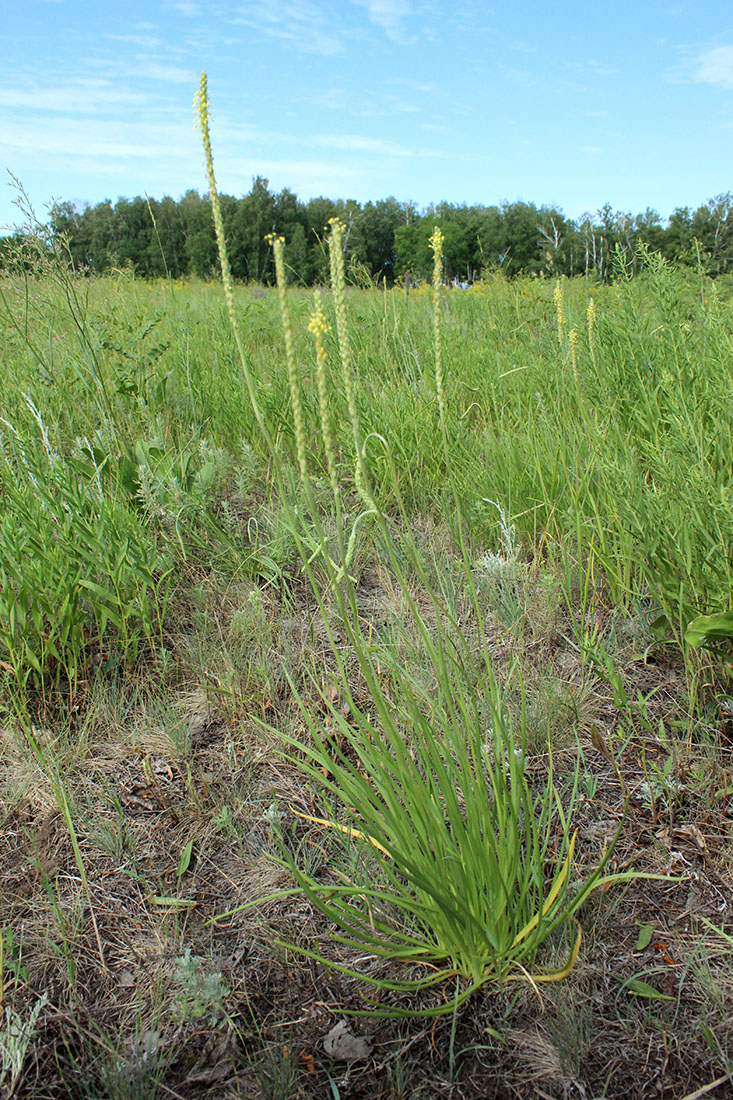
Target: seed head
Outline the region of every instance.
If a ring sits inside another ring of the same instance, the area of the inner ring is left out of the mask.
[[[316,379],[321,426],[321,433],[332,492],[338,510],[340,498],[338,478],[336,468],[335,447],[329,411],[327,371],[327,357],[323,341],[329,329],[322,307],[320,292],[316,289],[314,297],[314,310],[308,325],[308,330],[314,337],[316,353]]]
[[[271,233],[264,239],[273,246],[279,302],[285,343],[288,382],[293,412],[294,431],[300,476],[304,483],[307,479],[306,438],[305,426],[295,356],[291,324],[287,305],[284,257],[284,237]]]
[[[591,351],[593,351],[593,342],[596,313],[595,300],[591,297],[588,303],[587,310],[588,336]]]
[[[577,374],[577,361],[579,337],[576,329],[572,328],[568,334],[568,338],[570,349],[570,354],[572,367],[574,374]]]
[[[446,433],[445,409],[442,361],[441,295],[443,249],[444,235],[438,226],[435,226],[429,242],[434,256],[432,294],[433,298],[434,342],[436,389],[441,430],[445,447]]]
[[[563,326],[565,325],[566,321],[564,307],[563,287],[560,279],[558,279],[555,286],[554,293],[554,299],[556,307],[557,326],[558,338],[559,342],[562,343]]]

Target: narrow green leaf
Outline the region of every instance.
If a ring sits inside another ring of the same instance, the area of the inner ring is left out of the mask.
[[[192,908],[196,907],[198,903],[194,900],[170,896],[152,895],[149,899],[152,905],[168,908],[173,910],[178,909]]]
[[[719,1046],[711,1029],[706,1023],[702,1022],[699,1025],[700,1030],[710,1050],[715,1054],[717,1054],[719,1050]]]
[[[188,869],[191,861],[193,846],[193,840],[190,840],[186,845],[183,850],[180,857],[176,872],[176,875],[179,879]]]
[[[672,996],[663,994],[647,983],[639,979],[630,979],[625,984],[625,988],[634,995],[649,999],[674,1000]]]
[[[491,1027],[485,1027],[485,1033],[489,1035],[500,1043],[505,1044],[507,1039],[498,1032],[498,1031]]]
[[[654,933],[655,929],[653,924],[645,924],[640,927],[636,947],[635,949],[637,952],[642,951],[648,946]]]

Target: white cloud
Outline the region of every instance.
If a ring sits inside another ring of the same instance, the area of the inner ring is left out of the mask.
[[[103,36],[107,40],[124,43],[136,46],[142,49],[153,49],[158,48],[161,44],[158,38],[151,35],[118,34],[108,33]]]
[[[177,89],[166,97],[164,88],[153,89],[143,82],[148,81],[163,84],[184,84],[193,89],[198,84],[198,77],[194,72],[146,58],[96,66],[100,73],[103,68],[107,75],[79,76],[49,81],[46,85],[34,80],[18,80],[0,86],[0,108],[9,108],[32,115],[36,112],[54,115],[63,114],[79,118],[112,117],[126,118],[133,111],[155,112],[158,118],[181,112],[181,92]],[[7,136],[0,132],[0,142]]]
[[[24,166],[46,166],[55,158],[63,158],[66,163],[74,162],[78,158],[92,158],[98,170],[107,162],[113,164],[122,161],[172,157],[180,164],[182,149],[196,149],[196,139],[191,128],[182,125],[161,127],[158,123],[123,122],[106,119],[84,119],[68,117],[56,117],[51,126],[44,117],[17,120],[9,116],[0,120],[3,137],[3,159],[7,161],[21,157]]]
[[[311,105],[331,110],[352,110],[354,102],[354,95],[343,88],[335,86],[330,86],[322,91],[307,97],[300,97]]]
[[[374,171],[375,166],[382,164],[396,170],[395,158],[405,160],[409,158],[414,160],[427,158],[433,160],[456,159],[455,154],[446,152],[440,148],[414,147],[410,148],[384,139],[372,138],[356,134],[319,134],[310,139],[304,138],[305,143],[309,141],[319,147],[332,149],[347,154],[354,154],[347,158],[349,164],[354,163],[354,157],[360,157],[362,165],[368,165],[369,171]]]
[[[405,113],[414,113],[420,111],[419,107],[399,96],[392,95],[384,96],[384,106],[386,109],[384,113],[390,113],[394,112]]]
[[[340,53],[343,48],[341,39],[335,31],[334,26],[311,0],[250,0],[240,7],[234,19],[235,23],[246,25],[265,37],[280,41],[301,52],[330,56]]]
[[[394,40],[402,40],[403,34],[403,22],[411,13],[412,9],[408,0],[352,0],[357,6],[366,8],[369,20],[384,31],[388,37]]]
[[[20,170],[58,165],[61,159],[65,167],[75,165],[79,158],[91,159],[95,166],[95,174],[108,168],[112,173],[116,166],[164,162],[172,169],[183,171],[182,184],[189,184],[192,166],[195,173],[201,159],[199,140],[187,110],[162,118],[154,102],[150,101],[151,110],[147,113],[155,120],[143,122],[138,119],[60,116],[49,120],[45,113],[20,118],[15,111],[0,112],[0,131],[2,138],[0,169],[5,165]],[[272,136],[239,124],[216,126],[216,137],[221,148],[223,161],[229,157],[232,150],[261,145]]]
[[[733,90],[733,46],[722,46],[706,50],[697,59],[692,70],[692,79],[698,82],[708,84],[728,90]]]
[[[577,66],[578,70],[602,77],[618,76],[619,70],[615,68],[589,57],[589,59]]]
[[[433,81],[429,82],[422,82],[407,78],[399,77],[393,79],[392,83],[405,86],[423,95],[432,95],[436,94],[441,95],[443,94],[438,84]]]
[[[199,76],[194,70],[189,70],[176,66],[164,64],[151,60],[140,59],[137,65],[133,64],[130,67],[133,72],[137,69],[137,74],[144,78],[167,83],[185,84],[193,88],[198,84]]]
[[[111,85],[104,81],[92,80],[78,80],[63,84],[58,84],[45,87],[20,87],[16,85],[9,87],[0,87],[0,107],[49,112],[76,112],[80,114],[93,115],[112,110],[123,110],[142,106],[150,99],[145,93]]]
[[[397,113],[413,114],[420,111],[420,107],[398,95],[389,94],[384,91],[361,90],[357,93],[335,86],[331,86],[318,93],[300,97],[301,102],[306,102],[311,106],[331,110],[340,111],[358,118],[392,117]]]
[[[313,140],[318,146],[351,152],[366,153],[371,155],[404,157],[411,155],[411,150],[397,144],[379,139],[373,139],[354,134],[327,135],[317,135]]]
[[[303,158],[274,158],[268,159],[227,157],[226,163],[218,177],[222,190],[237,194],[249,191],[253,176],[261,175],[268,179],[272,189],[277,191],[287,186],[302,198],[315,195],[346,195],[356,190],[363,191],[370,186],[365,161],[346,160],[336,163],[331,159]]]
[[[173,10],[186,17],[192,18],[201,15],[201,5],[194,0],[171,0],[163,6],[167,9]]]
[[[25,113],[22,118],[14,108],[0,111],[0,168],[6,166],[24,178],[41,171],[44,179],[53,164],[53,174],[65,178],[64,192],[97,201],[103,191],[113,198],[120,194],[178,194],[188,186],[204,185],[204,168],[198,139],[185,111],[181,117],[171,116],[161,123],[155,110],[155,121],[122,118],[82,117],[69,114]],[[386,159],[406,158],[410,151],[394,143],[351,134],[292,137],[221,120],[215,130],[221,190],[236,194],[248,192],[253,175],[265,175],[274,189],[289,187],[301,195],[358,193],[362,199],[390,184]],[[290,151],[297,146],[323,150],[322,156],[273,155],[273,143]]]

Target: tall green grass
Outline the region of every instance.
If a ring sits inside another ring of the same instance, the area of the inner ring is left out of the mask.
[[[592,562],[609,600],[664,616],[679,640],[690,618],[731,608],[733,524],[729,479],[732,388],[727,288],[676,271],[650,255],[642,276],[607,287],[564,283],[566,327],[559,345],[553,287],[540,281],[492,281],[448,296],[443,320],[447,451],[433,444],[440,434],[432,354],[432,306],[428,292],[347,290],[356,403],[376,497],[389,510],[395,502],[385,453],[372,434],[387,438],[406,512],[444,515],[454,486],[459,495],[466,535],[477,556],[500,543],[495,500],[509,516],[526,551],[543,544],[576,576]],[[2,414],[44,468],[43,442],[26,399],[39,411],[55,451],[68,458],[92,451],[124,474],[141,448],[165,455],[172,478],[179,456],[203,446],[222,452],[233,469],[247,456],[250,487],[265,485],[271,462],[244,388],[225,310],[213,287],[140,282],[127,274],[95,281],[56,268],[4,278],[0,327],[4,349]],[[281,356],[277,295],[235,287],[234,299],[263,417],[283,462],[296,464],[287,375]],[[287,290],[302,389],[308,458],[316,479],[325,469],[313,362],[308,343],[309,292]],[[354,458],[346,396],[338,384],[336,339],[330,335],[325,347],[336,372],[329,383],[338,468],[345,474]],[[181,477],[179,506],[222,489],[220,478],[209,489]],[[588,342],[587,304],[591,297],[597,306],[593,347]],[[12,507],[5,493],[1,508],[14,538],[19,537]],[[578,333],[576,370],[572,365],[567,333]],[[136,502],[122,486],[119,505],[135,512]],[[6,451],[16,445],[12,428],[2,428]],[[207,463],[195,454],[186,469],[189,474]],[[267,539],[267,517],[258,515],[259,531]]]
[[[2,549],[2,572],[0,576],[0,661],[22,690],[32,674],[38,686],[59,685],[62,679],[73,693],[82,665],[91,660],[103,664],[111,630],[121,655],[134,659],[142,639],[160,642],[170,577],[170,561],[157,549],[141,519],[106,488],[104,467],[96,463],[92,449],[72,455],[57,452],[39,415],[34,433],[22,433],[5,420],[0,456],[0,545]]]

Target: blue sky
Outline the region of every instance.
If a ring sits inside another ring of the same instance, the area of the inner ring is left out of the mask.
[[[391,195],[425,206],[433,200],[488,204],[519,199],[560,205],[571,217],[604,204],[636,213],[650,205],[664,215],[733,188],[733,6],[729,0],[619,0],[614,3],[453,0],[125,0],[27,0],[5,5],[0,83],[0,166],[20,178],[42,217],[51,198],[93,202],[148,193],[156,197],[205,187],[202,154],[192,120],[192,100],[201,68],[208,70],[217,174],[222,191],[246,194],[254,174],[266,176],[274,190],[289,187],[303,199],[322,194],[365,201]],[[12,188],[0,183],[0,227],[18,222]]]

